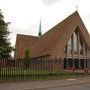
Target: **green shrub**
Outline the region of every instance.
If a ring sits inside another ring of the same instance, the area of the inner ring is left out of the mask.
[[[24,54],[24,66],[25,68],[29,68],[30,58],[30,52],[28,48],[26,48],[24,52],[25,56]]]

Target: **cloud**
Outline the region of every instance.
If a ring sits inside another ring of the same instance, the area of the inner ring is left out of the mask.
[[[61,0],[42,0],[44,4],[49,5],[53,4]]]

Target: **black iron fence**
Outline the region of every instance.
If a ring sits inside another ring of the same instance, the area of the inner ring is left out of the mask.
[[[43,59],[45,60],[40,59],[40,60],[38,59],[36,60],[31,60],[27,62],[27,63],[26,65],[25,60],[0,60],[0,81],[11,80],[15,81],[20,80],[30,80],[45,79],[60,78],[64,78],[71,77],[79,75],[87,75],[82,71],[88,72],[86,68],[85,67],[85,71],[83,68],[81,73],[81,71],[79,72],[76,71],[74,67],[69,67],[69,71],[67,67],[67,69],[64,69],[64,66],[65,62],[60,60],[61,59],[45,59],[47,60]],[[89,61],[86,63],[90,63]]]

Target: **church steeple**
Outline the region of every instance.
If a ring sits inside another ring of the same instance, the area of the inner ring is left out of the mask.
[[[40,19],[39,29],[38,36],[41,36],[42,34],[41,24],[41,20]]]

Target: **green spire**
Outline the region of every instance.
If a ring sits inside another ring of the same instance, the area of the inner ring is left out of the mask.
[[[41,23],[41,19],[40,22],[39,29],[38,36],[41,36],[42,34]]]

